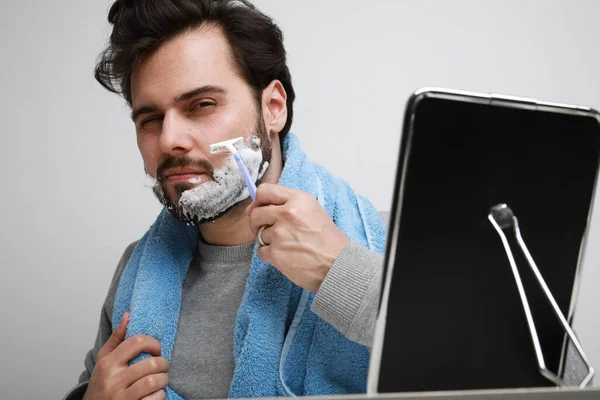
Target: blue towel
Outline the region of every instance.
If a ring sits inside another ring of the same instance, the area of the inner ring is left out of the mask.
[[[314,296],[291,282],[276,269],[260,260],[254,253],[244,296],[237,317],[234,342],[235,369],[229,397],[261,397],[365,393],[369,356],[368,348],[349,340],[329,324],[309,310]],[[126,338],[141,333],[157,338],[162,343],[162,356],[170,361],[174,342],[180,308],[182,284],[195,251],[199,237],[197,228],[188,226],[176,220],[163,210],[156,221],[137,245],[122,275],[117,292],[113,316],[113,330],[117,327],[125,310],[131,312]],[[323,168],[311,162],[301,148],[296,137],[289,132],[282,141],[284,168],[278,184],[307,192],[318,199],[341,231],[353,240],[379,253],[384,253],[386,234],[379,214],[367,200],[355,194],[348,184],[334,177]],[[182,399],[173,390],[167,388],[167,399]],[[142,353],[133,363],[148,356]]]

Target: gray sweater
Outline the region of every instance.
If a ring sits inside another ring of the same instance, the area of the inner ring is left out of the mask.
[[[169,373],[170,387],[185,398],[227,398],[234,370],[233,341],[237,310],[241,302],[254,248],[254,243],[232,246],[212,246],[199,242],[198,252],[190,265],[183,287],[180,313]],[[368,346],[372,343],[379,296],[383,256],[369,250],[354,242],[350,242],[342,252],[331,268],[315,297],[310,310],[331,324],[349,339]],[[99,327],[94,345],[85,358],[85,369],[79,377],[79,384],[66,395],[65,399],[73,400],[82,398],[95,365],[98,352],[112,333],[112,316],[115,297],[120,277],[135,247],[135,242],[126,249],[117,267],[101,311]]]

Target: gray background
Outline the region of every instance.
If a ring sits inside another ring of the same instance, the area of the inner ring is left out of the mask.
[[[149,191],[142,186],[142,166],[127,108],[121,99],[102,90],[92,77],[94,62],[109,33],[106,15],[110,0],[2,1],[0,8],[1,49],[0,106],[2,196],[0,211],[0,333],[0,399],[58,399],[75,383],[86,351],[93,343],[99,312],[111,276],[125,245],[139,238],[152,222],[160,207]],[[535,97],[541,100],[574,103],[600,108],[600,22],[600,1],[528,1],[336,0],[259,0],[255,4],[277,19],[284,31],[297,97],[294,128],[310,156],[350,182],[359,192],[369,197],[381,211],[390,207],[404,104],[411,93],[422,85]],[[600,284],[599,205],[593,219],[575,328],[594,363],[600,368],[600,320],[594,306],[600,300],[596,291]]]

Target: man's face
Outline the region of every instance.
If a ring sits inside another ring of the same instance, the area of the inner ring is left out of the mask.
[[[231,60],[229,46],[220,29],[205,27],[190,32],[166,42],[143,60],[132,76],[132,114],[136,127],[138,144],[147,173],[157,180],[153,190],[159,199],[175,217],[189,223],[199,224],[215,219],[249,196],[230,153],[211,154],[209,150],[210,144],[238,137],[248,138],[253,136],[259,138],[260,144],[255,153],[248,153],[254,160],[248,167],[260,179],[270,160],[271,146],[260,106],[256,101],[251,88],[238,73]]]

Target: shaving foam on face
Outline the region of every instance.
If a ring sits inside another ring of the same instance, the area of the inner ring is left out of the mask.
[[[239,202],[249,197],[249,193],[232,154],[228,154],[222,167],[213,169],[213,180],[203,183],[196,187],[185,191],[175,206],[180,209],[182,215],[191,220],[209,220],[214,218]],[[262,177],[268,168],[268,162],[263,163],[263,158],[259,138],[251,135],[244,143],[239,143],[236,147],[255,182]],[[188,181],[193,184],[201,182],[200,178],[193,178]]]
[[[247,167],[252,177],[255,182],[263,177],[269,164],[268,162],[263,163],[263,157],[260,145],[260,139],[256,136],[250,135],[243,144],[238,145],[238,151]],[[232,155],[230,158],[233,159]]]
[[[147,188],[154,188],[157,184],[157,183],[156,179],[152,177],[149,173],[146,172],[145,175],[143,182],[143,186]]]

